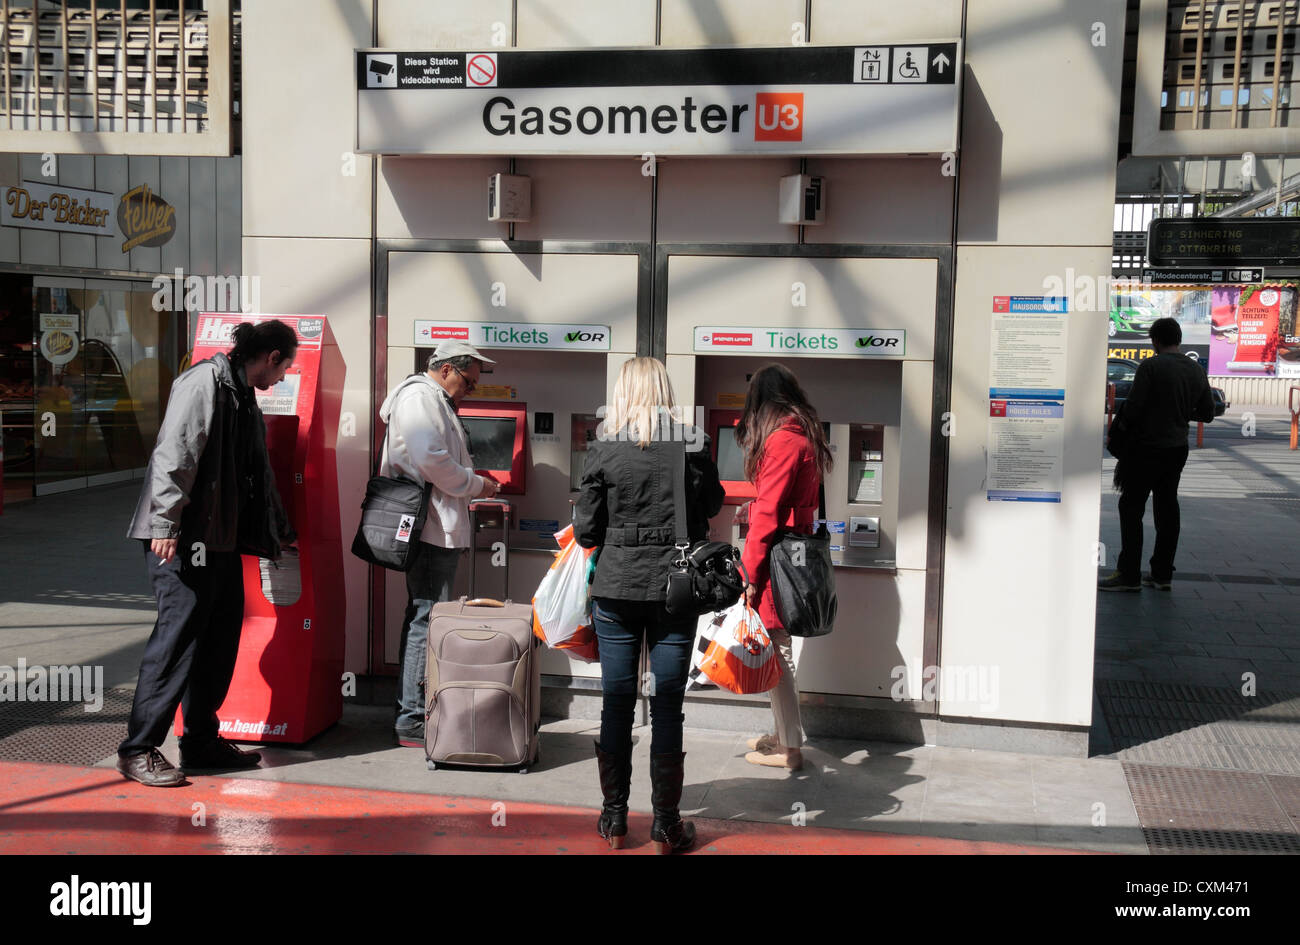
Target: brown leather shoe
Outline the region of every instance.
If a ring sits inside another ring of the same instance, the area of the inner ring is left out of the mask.
[[[175,787],[187,783],[183,771],[174,767],[156,748],[146,752],[118,758],[117,769],[127,778],[152,787]]]
[[[255,767],[259,764],[261,757],[260,753],[255,751],[243,751],[230,742],[220,738],[216,738],[196,745],[182,744],[181,749],[181,767],[186,770],[213,769],[238,769]]]

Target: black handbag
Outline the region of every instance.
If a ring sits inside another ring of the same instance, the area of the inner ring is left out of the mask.
[[[823,487],[819,495],[819,517],[823,520],[813,535],[787,530],[782,531],[778,541],[772,546],[769,556],[769,570],[775,609],[785,631],[791,636],[814,637],[828,634],[832,631],[837,609],[834,573],[830,552],[830,536],[825,524],[825,500]]]
[[[699,616],[709,612],[723,610],[735,604],[743,593],[747,582],[738,550],[729,543],[703,540],[692,546],[689,539],[685,506],[685,448],[683,444],[682,457],[674,462],[673,482],[675,546],[679,554],[667,579],[665,609],[674,616]]]
[[[1113,458],[1119,459],[1129,450],[1131,437],[1129,426],[1124,411],[1124,404],[1120,408],[1113,417],[1107,433],[1106,448]]]
[[[387,443],[387,430],[375,474],[367,483],[366,494],[361,506],[361,518],[351,549],[353,554],[365,561],[398,572],[409,571],[415,560],[420,534],[426,519],[432,485],[420,483],[403,476],[385,477],[377,474]]]

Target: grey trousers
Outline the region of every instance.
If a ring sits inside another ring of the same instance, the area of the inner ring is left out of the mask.
[[[798,748],[802,746],[804,739],[800,718],[799,697],[795,682],[795,668],[793,658],[791,637],[783,629],[774,627],[768,630],[781,661],[782,675],[777,687],[769,692],[775,723],[775,733],[782,748]]]

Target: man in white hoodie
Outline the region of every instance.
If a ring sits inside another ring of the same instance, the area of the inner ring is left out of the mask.
[[[422,531],[415,561],[406,575],[408,598],[400,644],[399,694],[395,732],[399,745],[424,748],[424,708],[421,690],[425,676],[427,636],[430,612],[435,603],[449,599],[459,559],[472,542],[468,505],[472,499],[496,496],[499,484],[474,472],[466,430],[455,412],[463,400],[475,390],[483,363],[495,363],[465,341],[443,340],[430,358],[425,372],[408,377],[391,392],[380,409],[380,418],[389,426],[380,469],[383,476],[398,474],[432,485],[428,515]]]

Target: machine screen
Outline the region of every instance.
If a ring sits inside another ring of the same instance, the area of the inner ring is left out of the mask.
[[[502,418],[462,417],[469,434],[471,455],[476,470],[511,470],[513,463],[513,456],[516,437],[516,420],[512,418]]]
[[[735,436],[736,428],[728,426],[720,426],[717,430],[717,464],[720,480],[727,481],[745,481],[743,452],[736,442]]]

